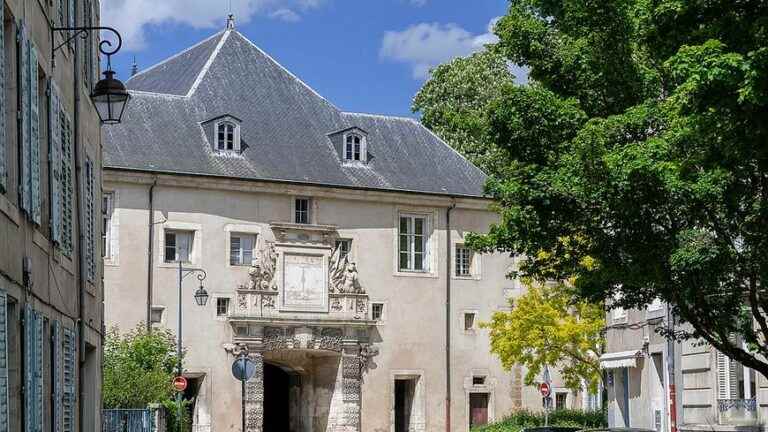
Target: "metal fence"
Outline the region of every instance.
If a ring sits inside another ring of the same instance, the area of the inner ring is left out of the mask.
[[[103,410],[102,421],[102,432],[156,432],[154,409],[108,409]]]

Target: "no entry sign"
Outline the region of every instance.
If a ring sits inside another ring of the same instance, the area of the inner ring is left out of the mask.
[[[549,397],[551,393],[551,387],[549,383],[545,382],[539,385],[539,389],[542,396],[543,397]]]
[[[184,391],[187,387],[187,380],[185,377],[181,376],[176,376],[173,381],[173,385],[174,389],[178,392],[180,392]]]

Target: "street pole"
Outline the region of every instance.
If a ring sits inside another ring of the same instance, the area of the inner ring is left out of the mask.
[[[246,380],[241,380],[241,412],[242,432],[246,432]],[[241,360],[242,370],[245,371],[246,369],[246,356],[243,354],[241,354]]]
[[[177,342],[177,359],[178,363],[177,370],[177,375],[182,377],[182,301],[183,297],[182,292],[183,268],[181,260],[179,260],[178,291],[179,295],[178,302],[178,319]],[[182,432],[182,392],[177,392],[176,398],[178,411],[177,411],[178,432]]]

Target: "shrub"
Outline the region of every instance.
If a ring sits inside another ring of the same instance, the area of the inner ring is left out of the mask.
[[[561,426],[582,427],[586,429],[605,427],[607,426],[605,411],[588,411],[565,409],[551,411],[549,414],[549,425],[554,426]],[[544,426],[544,412],[534,412],[527,410],[522,410],[513,413],[498,422],[484,426],[473,428],[471,432],[518,432],[526,428]]]

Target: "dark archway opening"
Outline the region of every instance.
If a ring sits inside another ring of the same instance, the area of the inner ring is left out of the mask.
[[[290,384],[290,375],[280,367],[265,363],[264,368],[264,432],[286,432],[290,431],[290,398],[289,394]]]

